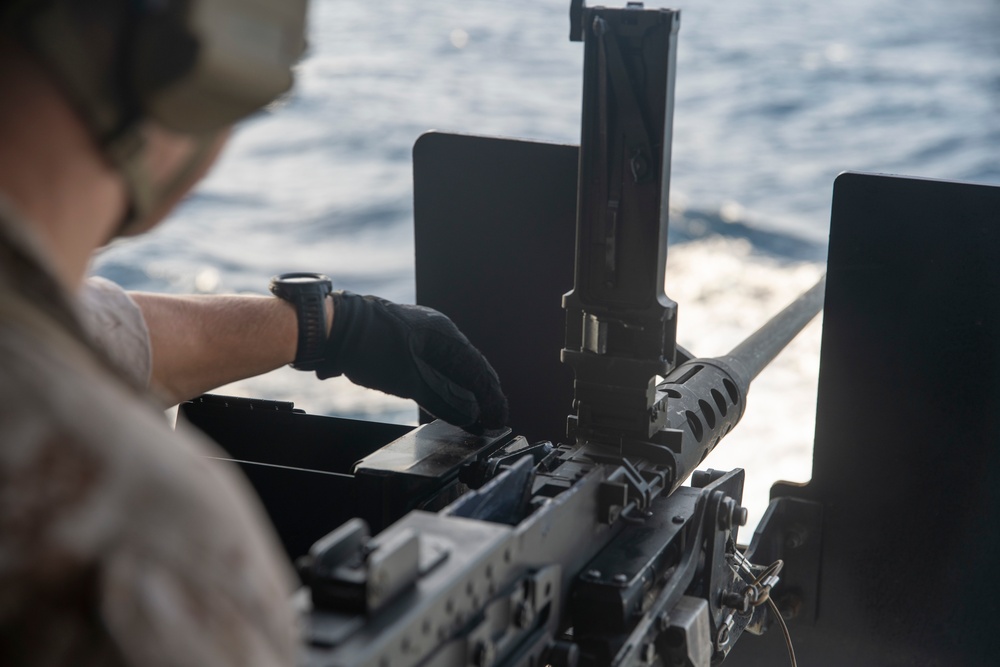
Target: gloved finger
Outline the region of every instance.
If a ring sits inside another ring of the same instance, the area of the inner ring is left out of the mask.
[[[439,332],[432,332],[425,336],[416,337],[412,340],[414,357],[423,360],[427,366],[446,378],[452,383],[472,393],[478,407],[478,424],[484,429],[498,429],[507,425],[507,401],[501,390],[499,379],[495,371],[482,354],[455,328],[455,336],[444,335]]]
[[[415,357],[414,363],[425,386],[412,397],[423,409],[435,417],[461,427],[470,427],[479,420],[480,410],[477,398],[472,392],[456,384],[423,360]]]

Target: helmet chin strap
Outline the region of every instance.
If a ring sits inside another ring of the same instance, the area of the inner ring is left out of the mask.
[[[147,163],[147,140],[140,135],[140,129],[105,145],[104,153],[122,177],[126,186],[127,208],[112,237],[128,236],[144,231],[152,224],[150,217],[161,210],[166,203],[184,194],[185,190],[192,185],[199,172],[210,158],[221,132],[213,132],[186,136],[194,142],[190,153],[176,169],[159,183],[153,181]]]

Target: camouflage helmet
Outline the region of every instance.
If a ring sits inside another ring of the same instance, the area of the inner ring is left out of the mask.
[[[47,69],[83,119],[103,154],[125,178],[131,207],[123,231],[151,212],[168,194],[150,184],[142,162],[144,124],[150,120],[171,131],[192,136],[207,147],[218,133],[277,98],[292,86],[292,68],[304,52],[306,0],[13,0],[2,12],[3,29],[25,45]]]

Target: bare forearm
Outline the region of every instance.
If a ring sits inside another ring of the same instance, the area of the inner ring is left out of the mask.
[[[286,302],[273,297],[210,295],[179,296],[144,293],[130,293],[141,309],[150,333],[152,349],[152,388],[166,401],[172,404],[188,399],[227,383],[265,373],[291,362],[295,356],[297,341],[297,323],[294,309]]]

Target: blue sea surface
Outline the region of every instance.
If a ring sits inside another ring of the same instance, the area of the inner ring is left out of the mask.
[[[872,171],[991,183],[1000,182],[1000,6],[991,0],[830,0],[826,2],[689,0],[681,8],[673,151],[671,253],[667,292],[680,303],[680,342],[702,354],[721,354],[822,272],[833,179],[843,170]],[[239,125],[217,168],[165,224],[144,238],[116,243],[97,258],[93,270],[136,290],[264,293],[269,275],[285,271],[312,270],[328,273],[338,287],[404,301],[413,300],[411,147],[421,132],[437,130],[575,143],[579,134],[582,46],[568,41],[568,0],[385,0],[378,2],[313,0],[308,52],[299,67],[296,87],[285,99]],[[753,392],[748,412],[741,449],[752,453],[747,467],[765,460],[773,477],[808,478],[819,332],[816,327]],[[306,409],[392,421],[415,420],[413,405],[339,382],[319,383],[310,375],[283,369],[231,390],[294,401]],[[759,489],[747,493],[766,496],[767,474]]]

